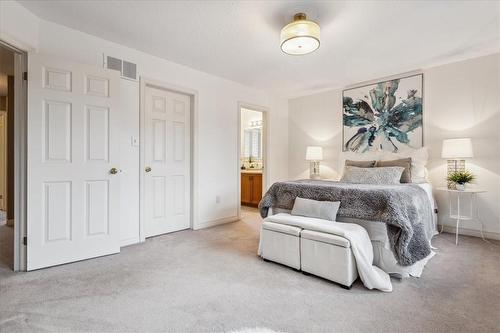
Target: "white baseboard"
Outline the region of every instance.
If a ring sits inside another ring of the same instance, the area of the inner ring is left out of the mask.
[[[198,230],[206,228],[224,224],[238,221],[240,217],[236,216],[230,216],[232,217],[227,217],[214,220],[210,220],[197,225],[193,226],[193,230]],[[131,237],[133,238],[129,238],[120,240],[120,247],[123,247],[136,244],[141,243],[141,240],[137,237]]]
[[[200,223],[193,226],[193,230],[197,230],[215,226],[223,224],[235,222],[239,220],[238,216],[230,216],[232,217],[227,217],[214,220],[212,220]]]
[[[123,247],[135,244],[140,243],[140,241],[139,237],[131,237],[133,238],[129,238],[121,240],[120,241],[120,247]]]
[[[463,228],[459,227],[459,235],[464,235],[477,237],[481,238],[481,231],[479,230]],[[445,225],[438,225],[438,230],[441,230],[441,227],[443,227],[443,231],[448,233],[452,233],[455,234],[456,232],[456,228],[455,226]],[[484,237],[488,239],[499,240],[500,240],[500,233],[490,232],[484,231]]]

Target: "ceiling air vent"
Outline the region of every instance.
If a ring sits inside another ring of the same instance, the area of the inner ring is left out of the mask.
[[[122,68],[122,60],[108,56],[106,62],[107,66],[105,66],[109,69],[116,70],[121,72]]]
[[[136,64],[130,62],[124,61],[123,60],[122,72],[122,76],[131,79],[136,80],[137,78],[137,68]]]
[[[104,67],[109,69],[116,70],[120,72],[122,78],[133,80],[137,80],[137,65],[133,63],[116,58],[109,56],[104,57],[105,61]]]

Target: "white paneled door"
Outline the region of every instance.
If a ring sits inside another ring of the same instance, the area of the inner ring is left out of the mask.
[[[119,252],[119,155],[118,137],[119,73],[102,68],[72,63],[49,56],[30,54],[28,58],[29,78],[28,126],[27,205],[27,269],[31,270]]]
[[[145,236],[149,237],[161,234],[189,228],[190,224],[190,118],[191,102],[189,96],[146,85],[145,91],[144,148],[145,175],[144,180],[144,224]]]

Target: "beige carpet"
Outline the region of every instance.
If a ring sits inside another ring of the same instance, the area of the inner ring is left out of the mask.
[[[27,273],[0,272],[0,332],[31,331],[35,332],[56,331],[62,332],[83,331],[108,332],[225,332],[256,327],[285,332],[500,332],[500,248],[471,237],[461,237],[459,247],[454,246],[454,235],[444,234],[436,237],[434,243],[439,249],[420,279],[393,280],[394,290],[391,294],[367,290],[357,281],[350,292],[324,280],[301,274],[280,265],[264,262],[256,256],[260,220],[256,213],[246,211],[243,221],[199,231],[184,231],[150,239],[146,243],[124,248],[121,254]]]

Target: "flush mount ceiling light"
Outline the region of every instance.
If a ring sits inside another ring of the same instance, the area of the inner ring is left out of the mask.
[[[292,55],[302,55],[310,53],[319,48],[320,44],[320,28],[318,24],[312,21],[307,20],[305,13],[296,13],[292,22],[286,25],[281,31],[281,48],[283,52]]]

